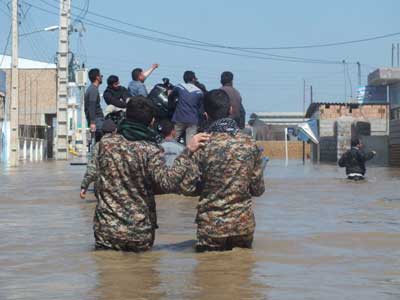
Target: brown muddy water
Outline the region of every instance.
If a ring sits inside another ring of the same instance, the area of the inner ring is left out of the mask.
[[[257,225],[254,250],[235,250],[231,252],[196,254],[193,250],[195,231],[194,221],[196,200],[170,195],[160,197],[157,201],[160,228],[153,251],[141,254],[93,251],[92,218],[95,202],[92,194],[87,201],[79,200],[79,184],[85,167],[52,162],[25,166],[13,170],[0,169],[0,300],[39,299],[113,299],[118,300],[141,299],[361,299],[400,299],[400,170],[370,167],[367,181],[363,183],[350,183],[343,179],[343,171],[333,166],[304,166],[292,162],[287,169],[277,161],[268,167],[266,173],[267,190],[264,196],[254,200]]]

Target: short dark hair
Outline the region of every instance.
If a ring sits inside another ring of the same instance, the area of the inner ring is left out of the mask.
[[[232,84],[234,76],[232,72],[228,71],[226,71],[221,74],[221,84],[224,85],[228,84]]]
[[[110,75],[107,80],[107,85],[110,86],[111,86],[119,81],[119,80],[118,76],[114,75]]]
[[[88,75],[90,81],[92,84],[95,80],[96,82],[97,77],[100,76],[100,70],[98,68],[94,68],[89,70]]]
[[[143,69],[139,68],[135,68],[132,72],[131,74],[132,78],[132,80],[138,81],[139,79],[140,74],[143,72]]]
[[[192,71],[185,71],[183,77],[183,79],[185,83],[189,83],[195,81],[196,79],[195,73]]]
[[[156,115],[156,108],[150,100],[145,97],[141,96],[135,96],[127,103],[126,118],[128,119],[146,126],[149,126]]]
[[[352,138],[351,139],[351,147],[355,147],[361,143],[361,141],[359,137],[354,137]]]
[[[175,124],[172,122],[166,119],[159,121],[159,131],[160,133],[164,138],[170,135],[174,129],[175,128]]]
[[[204,102],[204,107],[205,111],[210,118],[215,121],[216,120],[228,117],[230,113],[230,106],[231,108],[230,100],[228,94],[224,90],[220,89],[212,90],[205,95]]]

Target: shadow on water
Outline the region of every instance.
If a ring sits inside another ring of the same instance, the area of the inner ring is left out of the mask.
[[[196,240],[186,240],[188,241],[177,242],[179,243],[165,244],[155,244],[153,248],[153,251],[164,251],[179,252],[183,251],[188,252],[194,251]]]

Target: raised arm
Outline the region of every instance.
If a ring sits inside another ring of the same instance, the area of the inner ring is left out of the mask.
[[[149,69],[143,72],[143,74],[146,80],[153,72],[153,71],[159,67],[159,64],[153,64]]]
[[[376,154],[376,152],[374,151],[370,151],[366,153],[364,152],[362,152],[360,153],[363,160],[366,161],[371,160]]]

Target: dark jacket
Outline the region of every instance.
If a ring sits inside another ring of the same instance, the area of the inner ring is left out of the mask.
[[[174,101],[178,97],[178,101],[176,107],[172,120],[175,123],[181,123],[198,125],[199,121],[199,116],[203,109],[203,92],[197,87],[193,84],[190,83],[186,84],[180,84],[175,87],[169,97],[169,102]]]
[[[103,118],[104,118],[104,116],[100,103],[100,97],[98,87],[94,86],[96,85],[91,84],[87,89],[85,93],[84,100],[85,100],[84,104],[85,108],[85,113],[88,123],[95,123],[96,119]]]
[[[126,108],[127,102],[128,97],[129,99],[129,94],[128,90],[124,87],[120,86],[116,89],[112,89],[114,88],[107,87],[103,94],[103,97],[107,105],[114,105],[115,107],[122,108]]]
[[[239,126],[240,129],[243,129],[245,126],[245,110],[242,103],[242,98],[238,90],[233,87],[234,86],[228,85],[224,86],[220,88],[225,91],[228,95],[231,103],[232,109],[232,113],[231,117],[236,121]]]
[[[358,174],[365,175],[366,171],[366,169],[365,165],[366,161],[370,160],[374,157],[374,153],[372,152],[365,153],[365,152],[356,147],[354,147],[344,153],[337,164],[341,167],[345,167],[346,169],[346,174]]]

